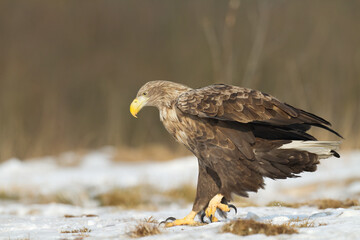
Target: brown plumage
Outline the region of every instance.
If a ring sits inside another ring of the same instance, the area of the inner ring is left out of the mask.
[[[145,84],[139,91],[131,107],[131,112],[135,115],[143,106],[156,106],[160,112],[160,118],[168,132],[178,141],[182,143],[198,158],[199,170],[197,193],[193,208],[196,213],[206,209],[210,200],[219,193],[224,197],[224,201],[231,200],[231,193],[246,197],[249,191],[255,192],[260,188],[264,187],[264,177],[275,179],[291,178],[304,171],[315,171],[320,159],[333,156],[340,157],[336,151],[339,142],[326,142],[318,141],[306,131],[314,126],[326,129],[341,137],[340,135],[330,128],[330,123],[322,118],[284,103],[269,95],[256,90],[221,84],[217,84],[198,89],[193,89],[183,85],[166,81],[152,81]]]

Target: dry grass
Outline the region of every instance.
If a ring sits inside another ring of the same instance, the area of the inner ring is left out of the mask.
[[[233,204],[237,207],[256,207],[259,205],[246,198],[238,196],[234,196],[233,199],[232,204]]]
[[[360,205],[358,200],[351,199],[343,200],[345,201],[330,199],[321,199],[319,200],[315,200],[314,203],[316,204],[319,209],[336,208],[349,208],[354,206],[358,206]]]
[[[308,219],[300,219],[298,216],[296,219],[292,219],[287,222],[287,225],[293,227],[304,228],[308,228],[315,227],[315,222]]]
[[[13,193],[9,193],[4,191],[1,191],[0,194],[0,198],[1,200],[16,201],[20,199],[20,196],[17,195]]]
[[[268,236],[283,234],[295,234],[299,232],[294,228],[286,224],[278,225],[277,225],[270,223],[263,223],[250,219],[242,220],[244,219],[237,219],[239,220],[231,221],[231,222],[224,225],[222,229],[222,232],[227,232],[235,234],[242,236],[245,236],[255,234],[264,234]]]
[[[178,201],[180,203],[184,201],[187,203],[193,202],[195,198],[196,190],[193,186],[185,184],[177,188],[162,192],[150,186],[144,185],[140,185],[135,187],[120,189],[122,188],[117,188],[105,193],[96,196],[96,198],[100,203],[101,206],[116,206],[121,207],[127,209],[149,209],[156,210],[156,203],[152,201],[152,196],[157,196],[163,198],[164,202],[161,204],[167,204],[170,202]]]
[[[91,229],[89,229],[85,227],[82,227],[84,228],[69,230],[62,230],[61,233],[82,233],[82,234],[91,232]]]
[[[33,198],[36,203],[43,204],[54,203],[58,203],[72,205],[77,205],[77,199],[73,196],[69,196],[62,193],[54,193],[56,194],[42,195],[36,196]]]
[[[63,216],[66,218],[77,218],[86,217],[84,218],[93,217],[98,217],[98,215],[92,214],[83,214],[79,216],[71,215],[72,214],[67,214]]]
[[[91,197],[85,192],[78,195],[70,194],[64,191],[55,193],[47,194],[40,194],[32,189],[24,189],[21,188],[17,189],[13,189],[9,191],[4,191],[0,192],[0,200],[4,200],[21,202],[25,203],[44,204],[53,203],[57,203],[73,205],[82,205],[82,203],[87,201]]]
[[[166,161],[185,156],[190,155],[189,151],[184,148],[180,147],[176,148],[170,148],[163,145],[157,144],[150,144],[140,148],[133,148],[124,146],[117,148],[113,158],[114,161],[122,161],[135,162],[147,160]]]
[[[195,198],[196,188],[188,184],[182,185],[177,188],[162,192],[150,186],[143,184],[128,188],[115,188],[103,193],[94,196],[89,192],[84,192],[78,195],[71,194],[67,194],[60,192],[46,195],[38,194],[30,189],[26,190],[22,189],[18,189],[15,191],[8,192],[4,191],[0,192],[0,200],[17,201],[27,203],[45,204],[52,203],[59,203],[71,205],[81,206],[86,202],[90,200],[94,200],[98,201],[100,206],[115,206],[127,209],[137,209],[156,210],[158,204],[166,205],[174,202],[183,203],[191,203]],[[67,215],[65,217],[89,217],[93,215],[73,216],[75,215]]]
[[[185,184],[175,189],[172,189],[163,193],[164,195],[172,198],[173,199],[182,199],[189,203],[194,201],[196,194],[196,188],[193,186],[189,184]]]
[[[273,201],[267,204],[266,206],[271,207],[283,207],[298,208],[304,206],[315,206],[319,208],[319,209],[336,208],[349,208],[355,206],[360,206],[360,204],[358,200],[352,199],[343,200],[327,199],[316,199],[318,200],[314,200],[300,203],[288,203],[277,201]]]
[[[149,218],[144,220],[138,223],[139,224],[135,226],[133,230],[128,233],[128,235],[132,238],[137,238],[152,235],[156,235],[161,233],[161,232],[158,225],[158,221],[156,220],[152,217]]]
[[[272,201],[265,205],[268,207],[283,207],[298,208],[302,206],[304,206],[304,205],[297,203],[287,203],[279,201]]]
[[[291,227],[298,228],[310,228],[315,227],[328,225],[325,223],[320,223],[316,224],[314,220],[311,220],[307,218],[305,219],[300,219],[298,216],[296,219],[292,219],[290,220],[286,223],[285,224]]]
[[[90,231],[92,230],[85,227],[82,227],[84,228],[69,230],[62,230],[61,233],[68,234],[72,233],[74,237],[75,236],[74,240],[81,240],[90,236],[88,233],[92,232]]]
[[[101,206],[117,206],[125,208],[138,208],[141,206],[145,205],[149,205],[149,200],[145,197],[144,197],[146,188],[142,186],[136,186],[138,187],[128,188],[117,188],[105,193],[101,194],[96,197],[97,200],[99,200]]]

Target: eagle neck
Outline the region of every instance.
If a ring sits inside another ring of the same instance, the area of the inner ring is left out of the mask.
[[[160,119],[165,125],[168,122],[173,122],[178,121],[177,112],[176,114],[175,105],[174,103],[170,104],[164,104],[160,106],[159,105]]]

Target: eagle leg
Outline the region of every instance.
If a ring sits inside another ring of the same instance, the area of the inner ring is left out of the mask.
[[[217,194],[211,199],[205,211],[205,215],[209,218],[211,222],[217,222],[218,220],[215,216],[215,212],[218,210],[225,212],[229,212],[230,210],[229,206],[226,204],[221,203],[224,196],[221,194]]]
[[[200,223],[195,221],[194,219],[197,213],[195,211],[191,211],[188,215],[181,219],[176,219],[172,217],[167,218],[166,220],[161,222],[160,224],[164,223],[165,225],[165,227],[170,227],[183,225],[196,226],[203,225]],[[173,220],[172,222],[168,222],[169,220]]]

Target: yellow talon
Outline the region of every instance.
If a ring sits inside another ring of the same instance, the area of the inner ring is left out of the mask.
[[[222,204],[221,201],[223,197],[223,195],[221,194],[217,194],[211,199],[206,210],[205,211],[206,216],[211,219],[212,222],[216,222],[219,220],[215,217],[215,213],[217,209],[219,209],[225,212],[229,212],[230,210],[230,209],[226,204]]]
[[[172,222],[169,222],[165,224],[165,227],[170,227],[183,225],[196,226],[201,223],[192,220],[188,220],[190,219],[182,218],[184,219],[178,219]]]
[[[170,227],[184,225],[195,226],[199,226],[204,224],[195,221],[194,219],[197,213],[195,211],[191,211],[187,216],[182,219],[177,219],[172,222],[169,222],[165,223],[165,227]]]

